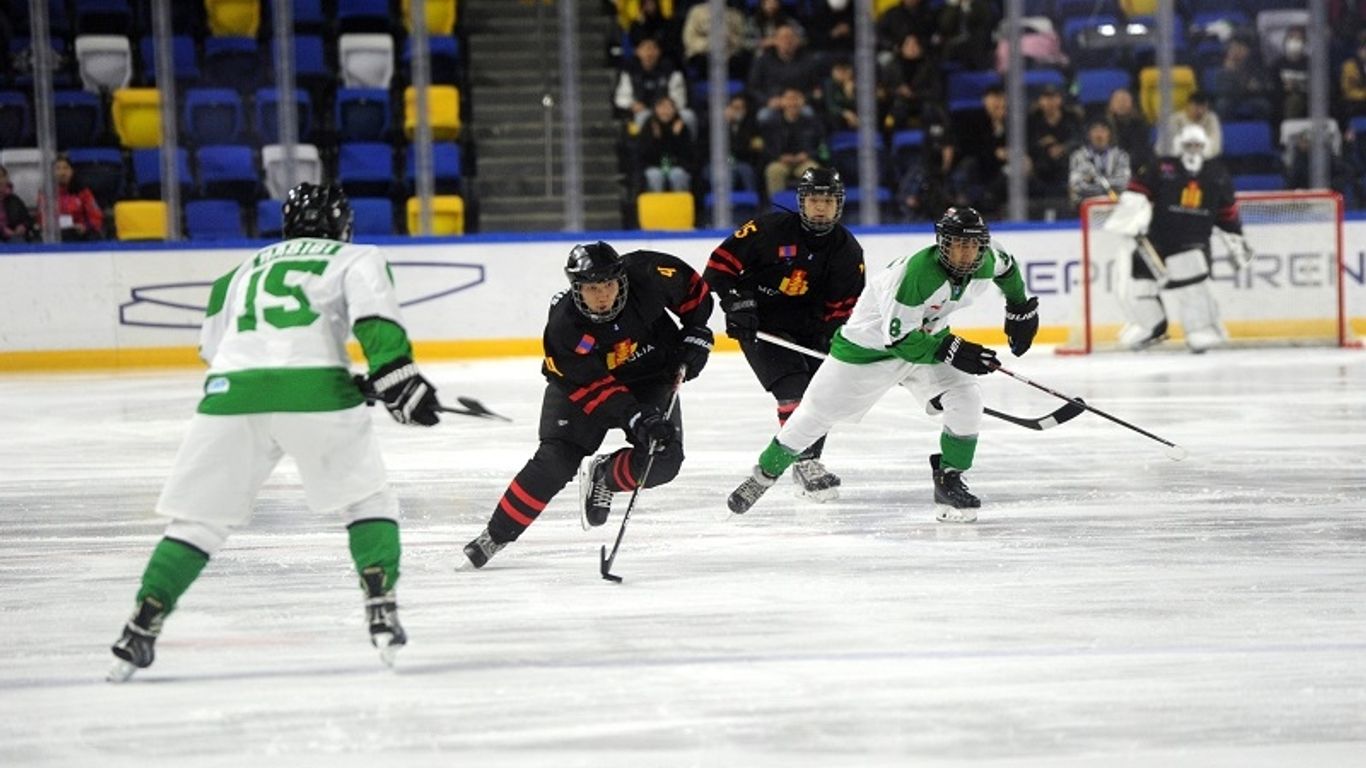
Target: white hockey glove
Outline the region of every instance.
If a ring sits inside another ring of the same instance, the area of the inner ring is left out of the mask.
[[[1104,231],[1126,236],[1133,237],[1146,233],[1152,217],[1152,206],[1147,197],[1140,193],[1126,190],[1120,194],[1118,202],[1111,214],[1103,226]]]
[[[1223,232],[1222,236],[1237,269],[1241,271],[1247,269],[1255,258],[1255,253],[1244,237],[1239,234]]]

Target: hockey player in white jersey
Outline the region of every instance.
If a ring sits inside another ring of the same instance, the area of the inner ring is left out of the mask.
[[[871,273],[847,323],[835,334],[829,357],[812,379],[799,406],[759,458],[751,474],[728,498],[729,509],[744,514],[808,446],[838,422],[858,421],[891,387],[906,386],[924,404],[937,397],[944,411],[938,453],[929,456],[938,521],[965,524],[976,520],[980,500],[968,490],[961,476],[973,463],[984,406],[976,378],[1000,367],[995,351],[951,333],[947,319],[954,311],[972,303],[994,284],[1005,297],[1005,332],[1012,352],[1019,357],[1030,348],[1038,327],[1037,297],[1029,297],[1014,258],[991,244],[988,227],[976,209],[950,207],[936,224],[937,243],[893,262],[878,274]]]
[[[360,578],[370,639],[389,665],[407,637],[398,620],[394,588],[400,572],[399,505],[390,488],[364,397],[350,373],[346,341],[354,333],[369,364],[368,385],[399,423],[430,426],[438,423],[436,390],[416,369],[387,264],[375,246],[350,244],[352,211],[340,188],[305,183],[291,189],[283,206],[284,241],[262,249],[213,284],[200,337],[200,355],[209,365],[202,397],[155,510],[170,520],[144,571],[133,613],[111,650],[117,658],[108,678],[120,682],[154,661],[154,645],[165,619],[233,529],[249,522],[257,492],[285,453],[295,459],[310,509],[338,514],[348,529],[350,551]]]

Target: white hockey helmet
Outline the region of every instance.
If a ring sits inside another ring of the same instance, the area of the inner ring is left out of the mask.
[[[1192,124],[1184,127],[1177,136],[1176,143],[1177,150],[1183,165],[1190,174],[1198,174],[1202,166],[1209,140],[1206,132],[1201,126]]]

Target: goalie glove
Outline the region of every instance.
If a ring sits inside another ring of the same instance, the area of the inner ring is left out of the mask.
[[[1152,205],[1146,196],[1140,193],[1126,190],[1119,195],[1117,204],[1102,226],[1104,231],[1131,237],[1145,234],[1151,221],[1153,210]]]
[[[1224,232],[1223,236],[1225,243],[1229,250],[1235,265],[1240,271],[1248,268],[1255,258],[1255,253],[1242,234]]]
[[[418,372],[415,363],[406,356],[395,360],[377,370],[368,379],[369,387],[383,402],[393,419],[402,424],[432,426],[439,423],[438,406],[435,387]]]

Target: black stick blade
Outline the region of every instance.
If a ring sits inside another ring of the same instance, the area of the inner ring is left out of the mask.
[[[623,583],[623,578],[610,573],[611,563],[608,558],[607,553],[607,547],[603,545],[600,551],[600,573],[603,579],[616,583]]]

